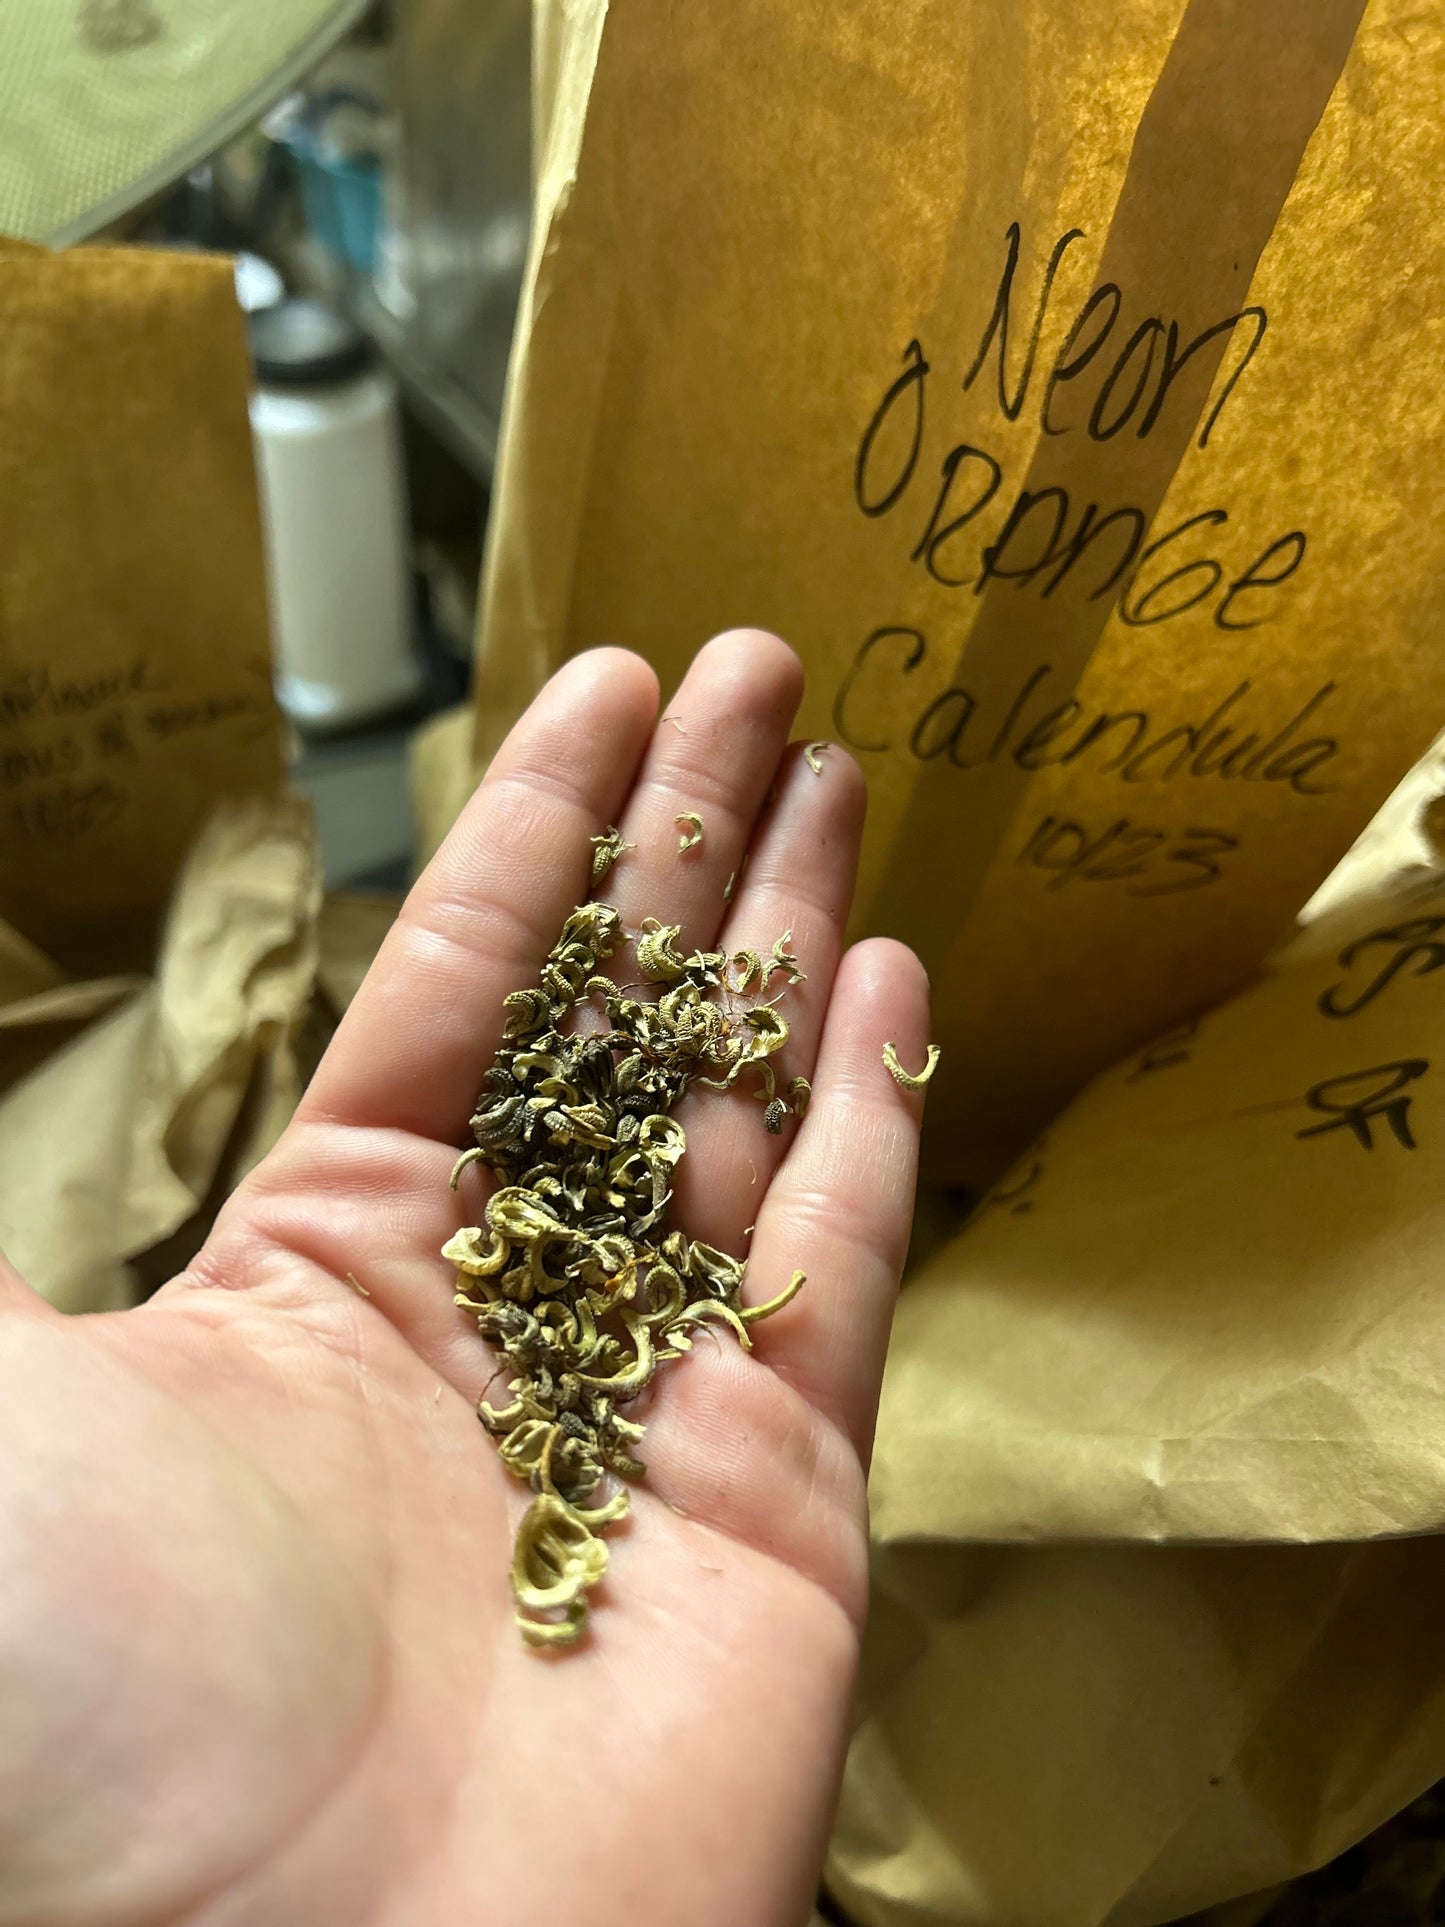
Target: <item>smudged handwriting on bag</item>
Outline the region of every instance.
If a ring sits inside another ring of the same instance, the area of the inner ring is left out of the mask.
[[[127,788],[107,780],[84,784],[63,784],[53,790],[16,802],[9,816],[14,829],[22,836],[37,841],[69,843],[108,827],[124,814],[131,796]]]
[[[1133,1081],[1188,1062],[1192,1054],[1192,1047],[1198,1035],[1201,1020],[1196,1017],[1172,1027],[1142,1051],[1127,1075],[1127,1081]]]
[[[101,831],[124,815],[132,796],[126,776],[165,745],[253,714],[260,735],[272,729],[268,679],[263,665],[252,676],[256,688],[198,694],[143,656],[117,667],[69,679],[43,667],[17,670],[0,683],[0,796],[9,799],[8,821],[14,833],[31,840],[67,843]]]

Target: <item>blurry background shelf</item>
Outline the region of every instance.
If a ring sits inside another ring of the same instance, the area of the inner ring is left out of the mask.
[[[405,400],[422,423],[467,470],[483,489],[490,489],[498,440],[500,399],[491,407],[442,360],[428,354],[411,329],[383,303],[369,277],[344,271],[313,234],[303,233],[291,237],[273,236],[265,245],[293,291],[323,296],[337,304],[368,337],[395,374]]]
[[[373,12],[364,31],[337,49],[262,124],[218,156],[211,170],[217,205],[235,234],[279,266],[294,292],[323,295],[343,307],[390,365],[415,413],[485,488],[491,481],[511,338],[525,264],[530,220],[530,7],[527,0],[407,0]]]

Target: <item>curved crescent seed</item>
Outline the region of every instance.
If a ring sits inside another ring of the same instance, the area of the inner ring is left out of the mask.
[[[927,1047],[927,1059],[923,1070],[916,1075],[908,1073],[899,1061],[895,1046],[890,1042],[885,1042],[882,1051],[882,1061],[892,1077],[901,1088],[911,1091],[921,1091],[929,1082],[938,1064],[941,1054],[939,1047],[931,1044]]]

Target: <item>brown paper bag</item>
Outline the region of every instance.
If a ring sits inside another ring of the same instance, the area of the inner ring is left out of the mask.
[[[1437,1631],[1445,1600],[1445,1286],[1445,1206],[1437,1166],[1445,1141],[1445,1067],[1434,1044],[1445,1016],[1445,855],[1430,836],[1437,754],[1358,849],[1310,924],[1253,988],[1104,1073],[986,1197],[963,1233],[924,1266],[899,1303],[871,1474],[877,1607],[831,1871],[849,1910],[868,1927],[926,1920],[1142,1927],[1303,1872],[1338,1852],[1445,1772],[1445,1667]]]
[[[132,249],[84,249],[63,255],[8,247],[0,257],[0,882],[0,915],[67,972],[85,978],[146,966],[181,857],[218,798],[273,794],[281,779],[283,735],[272,695],[262,556],[246,405],[249,365],[228,262]]]
[[[1440,1092],[1424,1072],[1381,1094],[1367,1077],[1429,1056],[1419,1005],[1322,1016],[1317,998],[1392,954],[1380,932],[1432,911],[1390,901],[1146,1061],[1146,1043],[1240,986],[1445,718],[1438,636],[1445,583],[1431,502],[1445,416],[1428,348],[1445,281],[1434,193],[1445,142],[1445,28],[1399,1],[1136,0],[1108,10],[1047,1],[691,9],[565,0],[543,6],[537,213],[492,517],[476,692],[478,757],[561,657],[603,640],[639,646],[671,681],[704,635],[737,622],[773,626],[801,649],[812,690],[801,729],[848,742],[869,775],[873,810],[856,926],[905,936],[930,963],[944,1064],[929,1105],[934,1168],[992,1186],[980,1218],[905,1297],[879,1434],[878,1603],[832,1874],[860,1921],[1137,1927],[1277,1883],[1342,1847],[1445,1768],[1438,1638],[1441,1541],[1374,1542],[1438,1525],[1445,1479],[1427,1418],[1443,1365],[1429,1331],[1440,1229],[1423,1158],[1398,1140],[1389,1115],[1445,1131]],[[1002,1169],[1083,1082],[1133,1051],[1010,1175]],[[1371,1147],[1329,1105],[1393,1104]],[[1394,992],[1436,990],[1403,963]]]
[[[874,1597],[868,1705],[851,1750],[827,1882],[858,1927],[1100,1927],[1156,1927],[1230,1894],[1249,1893],[1323,1863],[1428,1787],[1445,1766],[1445,1676],[1437,1633],[1445,1594],[1445,1545],[1429,1538],[1365,1547],[1065,1547],[903,1552],[889,1579],[911,1602]]]
[[[1445,414],[1428,321],[1445,303],[1445,257],[1434,185],[1445,165],[1443,25],[1401,0],[1130,0],[1120,7],[907,0],[850,7],[751,0],[724,9],[571,0],[543,6],[537,212],[492,516],[476,694],[479,740],[490,741],[560,658],[594,642],[633,644],[673,680],[704,636],[738,622],[772,626],[799,647],[810,675],[804,732],[847,741],[868,771],[873,807],[856,927],[906,937],[932,967],[944,1061],[931,1102],[930,1156],[947,1175],[988,1179],[1095,1070],[1242,982],[1445,717],[1445,565],[1434,502]]]

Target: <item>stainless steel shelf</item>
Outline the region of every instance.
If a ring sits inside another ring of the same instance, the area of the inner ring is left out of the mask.
[[[305,235],[292,239],[271,241],[267,246],[293,289],[322,297],[338,305],[368,337],[394,373],[404,397],[418,417],[485,488],[491,488],[500,425],[452,375],[429,362],[407,338],[403,324],[381,302],[369,280],[357,272],[343,269],[312,236]]]

